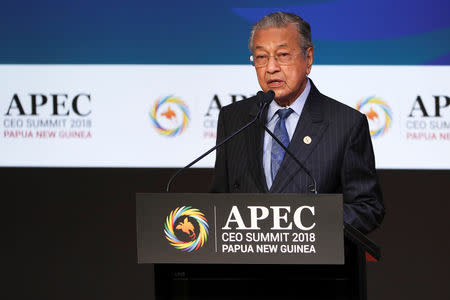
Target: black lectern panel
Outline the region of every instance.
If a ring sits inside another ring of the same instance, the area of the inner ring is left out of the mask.
[[[345,248],[345,265],[268,265],[258,264],[254,265],[214,264],[155,264],[155,287],[156,299],[193,299],[197,300],[222,299],[238,300],[251,299],[312,299],[327,300],[332,299],[347,300],[366,299],[366,274],[364,257],[357,247],[349,243]]]
[[[257,194],[137,194],[137,219],[138,263],[198,263],[269,264],[344,264],[343,240],[342,195]]]

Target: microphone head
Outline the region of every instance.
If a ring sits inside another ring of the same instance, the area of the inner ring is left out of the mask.
[[[269,90],[266,94],[265,92],[264,98],[264,102],[266,103],[270,103],[273,100],[275,96],[275,92],[273,90]]]
[[[255,116],[257,116],[263,106],[265,102],[265,93],[262,91],[258,91],[256,95],[256,100],[253,105],[250,112],[250,115]]]
[[[265,103],[265,97],[266,97],[264,92],[262,91],[258,91],[256,95],[257,102],[260,107]]]
[[[256,95],[256,96],[259,101],[263,101],[265,93],[262,91],[258,91]]]

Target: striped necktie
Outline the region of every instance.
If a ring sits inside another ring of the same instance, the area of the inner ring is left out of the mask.
[[[286,128],[285,119],[294,111],[290,108],[288,109],[280,109],[276,112],[279,116],[279,119],[275,125],[274,134],[283,144],[287,148],[289,144],[289,136]],[[271,158],[271,170],[272,180],[274,179],[279,169],[285,155],[285,151],[276,141],[272,139]]]

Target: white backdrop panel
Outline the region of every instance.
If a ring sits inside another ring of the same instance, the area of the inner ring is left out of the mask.
[[[0,166],[89,167],[181,167],[214,145],[218,107],[255,94],[259,89],[254,70],[251,66],[208,65],[1,65],[0,78],[2,85],[0,91]],[[360,110],[367,114],[371,130],[381,132],[373,137],[377,168],[412,169],[450,169],[450,87],[448,83],[450,76],[450,66],[324,66],[313,66],[310,76],[321,92],[352,107],[356,107],[359,101],[366,99]],[[181,126],[185,120],[186,127],[180,134],[172,136],[157,130],[151,120],[151,112],[156,102],[172,95],[169,101],[161,105],[155,114],[158,124],[169,132]],[[195,166],[199,167],[213,167],[215,157],[213,153]],[[189,112],[184,120],[181,102],[185,104]]]

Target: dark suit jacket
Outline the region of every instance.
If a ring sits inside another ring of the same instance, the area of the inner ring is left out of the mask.
[[[343,193],[344,201],[344,220],[366,234],[379,225],[384,215],[384,209],[375,167],[373,150],[366,117],[358,111],[321,94],[311,81],[311,89],[288,149],[308,168],[317,182],[318,193]],[[211,187],[211,192],[228,193],[309,193],[312,180],[299,165],[286,153],[285,157],[269,191],[267,187],[262,162],[264,132],[262,125],[267,115],[267,109],[260,120],[217,150],[214,180]],[[221,141],[255,117],[258,111],[257,99],[253,97],[224,107],[219,114],[217,133],[217,142]],[[310,144],[304,143],[304,136],[309,136],[312,140]]]

